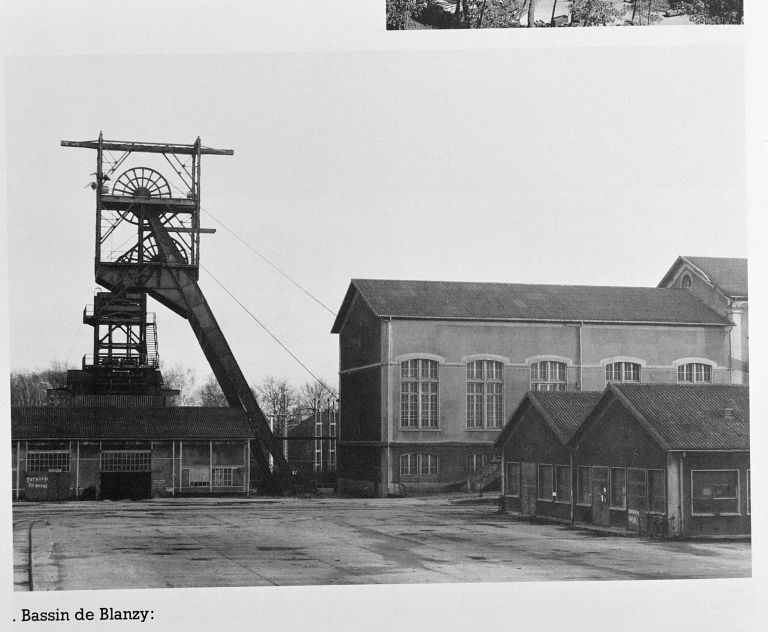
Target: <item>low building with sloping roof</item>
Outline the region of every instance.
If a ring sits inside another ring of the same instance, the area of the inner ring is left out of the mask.
[[[671,267],[659,283],[660,288],[681,288],[686,289],[731,322],[729,364],[731,368],[731,382],[735,384],[749,384],[748,273],[748,263],[746,258],[703,257],[695,256],[680,256]]]
[[[249,492],[251,443],[256,437],[246,412],[231,408],[173,407],[92,407],[46,406],[42,407],[15,407],[11,408],[14,499],[41,500],[141,498],[209,494],[245,494]]]
[[[702,385],[698,386],[610,384],[568,442],[573,454],[573,473],[575,484],[574,519],[579,522],[638,531],[646,529],[652,521],[669,537],[731,536],[751,534],[749,402],[749,387],[734,385]]]
[[[340,490],[379,495],[445,490],[465,483],[478,463],[486,463],[505,421],[527,391],[600,391],[611,382],[711,384],[731,384],[729,319],[706,304],[697,296],[683,288],[613,287],[355,279],[351,282],[331,331],[339,335],[340,359],[340,435],[338,465]]]
[[[600,398],[601,392],[584,392],[530,391],[525,394],[495,442],[495,447],[501,454],[503,465],[502,490],[503,508],[530,517],[534,516],[569,521],[572,517],[572,490],[571,455],[568,443],[587,415]]]

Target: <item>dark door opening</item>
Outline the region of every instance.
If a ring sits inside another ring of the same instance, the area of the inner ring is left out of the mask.
[[[100,498],[108,500],[119,500],[124,499],[137,500],[151,497],[151,472],[101,472],[101,483]]]

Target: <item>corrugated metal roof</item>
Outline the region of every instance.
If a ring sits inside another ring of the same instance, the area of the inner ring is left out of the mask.
[[[738,296],[743,297],[748,297],[748,269],[747,258],[726,258],[706,257],[686,256],[682,257],[698,268],[725,294],[730,297]]]
[[[527,407],[527,402],[539,411],[545,421],[560,439],[563,444],[567,443],[600,398],[602,393],[598,391],[528,391],[523,397],[497,439],[495,443],[496,447],[501,447],[509,435],[522,418]]]
[[[675,288],[510,284],[496,283],[353,279],[332,330],[338,333],[356,292],[360,294],[378,317],[483,320],[573,321],[718,325],[724,325],[728,322],[689,292]]]
[[[552,423],[560,430],[566,442],[573,435],[600,398],[602,392],[596,391],[571,392],[545,391],[530,392],[531,398],[539,404],[539,408],[549,416]]]
[[[250,426],[247,412],[230,408],[176,407],[160,408],[74,407],[13,407],[11,411],[12,435],[13,440],[48,439],[212,439],[256,438]]]
[[[749,388],[744,386],[720,385],[642,385],[614,384],[609,388],[641,415],[650,428],[661,440],[664,448],[675,450],[738,450],[749,449]]]

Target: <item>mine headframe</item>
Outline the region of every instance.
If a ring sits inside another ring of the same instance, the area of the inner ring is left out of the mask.
[[[263,472],[287,478],[292,475],[280,445],[274,438],[266,418],[259,406],[198,284],[200,240],[201,233],[214,232],[200,227],[200,189],[201,159],[203,155],[233,155],[233,150],[204,147],[199,138],[192,144],[172,144],[105,140],[101,133],[96,141],[62,141],[61,146],[95,149],[97,153],[94,180],[91,185],[96,194],[95,280],[110,292],[111,305],[127,304],[135,293],[147,294],[189,321],[216,378],[230,406],[247,411],[259,444],[252,452]]]

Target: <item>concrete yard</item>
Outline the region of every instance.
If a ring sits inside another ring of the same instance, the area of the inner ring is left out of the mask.
[[[16,590],[29,590],[28,541],[31,523],[33,590],[343,584],[652,579],[749,577],[751,573],[751,543],[747,542],[673,542],[600,535],[556,525],[530,524],[496,513],[494,504],[468,504],[447,497],[394,499],[173,499],[132,502],[19,503],[14,505],[14,580]]]

